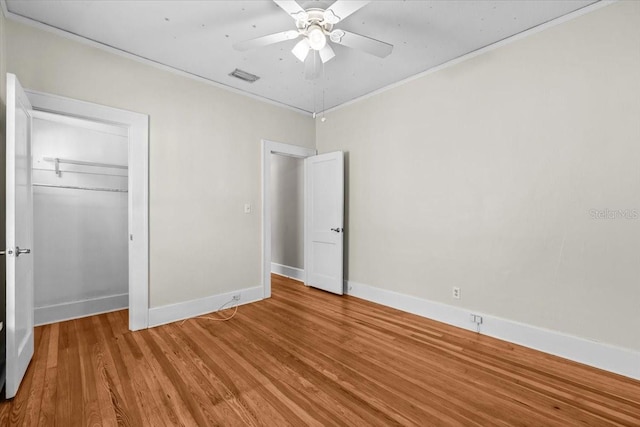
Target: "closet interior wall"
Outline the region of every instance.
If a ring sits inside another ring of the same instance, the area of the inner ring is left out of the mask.
[[[42,324],[128,307],[128,142],[127,129],[111,125],[46,113],[39,112],[33,120],[32,137],[34,216],[34,267],[35,323]]]
[[[276,154],[271,154],[271,250],[272,272],[301,280],[304,279],[304,174],[304,159]]]

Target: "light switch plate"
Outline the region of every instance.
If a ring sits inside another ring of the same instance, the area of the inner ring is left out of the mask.
[[[249,203],[245,203],[244,206],[244,213],[247,214],[251,213],[251,204]]]

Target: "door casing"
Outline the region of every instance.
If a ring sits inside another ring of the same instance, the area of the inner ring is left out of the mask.
[[[147,329],[149,312],[149,237],[148,204],[149,138],[149,116],[147,115],[101,105],[26,89],[25,90],[34,110],[38,110],[96,121],[120,125],[128,128],[129,176],[128,185],[129,261],[129,330]]]

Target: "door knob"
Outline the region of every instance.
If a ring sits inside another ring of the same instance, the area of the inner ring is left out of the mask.
[[[331,228],[331,232],[332,231],[339,233],[343,231],[343,229],[341,228]]]
[[[17,257],[21,254],[28,254],[30,253],[30,249],[21,249],[18,247],[16,247],[16,257]]]

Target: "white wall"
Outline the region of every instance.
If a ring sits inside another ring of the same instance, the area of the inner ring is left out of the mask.
[[[271,235],[272,243],[271,248],[272,262],[286,266],[300,269],[304,269],[304,237],[303,222],[304,207],[303,202],[304,190],[303,186],[304,172],[304,159],[271,154]]]
[[[310,117],[172,73],[37,29],[7,20],[7,69],[19,77],[24,87],[150,115],[150,298],[152,307],[196,299],[244,288],[259,286],[261,282],[260,181],[260,140],[265,139],[314,147],[314,122]],[[243,214],[244,202],[255,206],[251,214]]]
[[[618,346],[640,351],[640,219],[593,219],[591,209],[640,209],[640,2],[619,2],[327,114],[326,123],[317,122],[317,147],[319,152],[348,151],[347,274],[349,280]],[[461,287],[462,299],[452,299],[452,286]]]
[[[59,321],[79,314],[68,310],[80,302],[86,306],[81,314],[95,313],[89,301],[119,295],[124,305],[111,306],[110,309],[127,308],[128,278],[128,202],[126,192],[92,191],[34,185],[33,193],[34,207],[34,288],[36,315],[36,323]],[[128,162],[128,147],[127,130],[105,125],[95,125],[83,120],[52,121],[48,119],[34,118],[32,124],[33,183],[57,186],[73,186],[127,190],[128,183],[127,170],[80,165],[60,164],[61,176],[55,174],[55,164],[44,158],[57,158],[114,164],[126,166]]]

